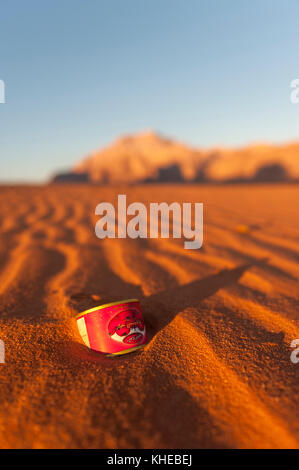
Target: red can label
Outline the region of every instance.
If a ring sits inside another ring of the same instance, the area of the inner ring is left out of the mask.
[[[78,316],[77,319],[78,328],[82,338],[86,345],[92,349],[105,353],[109,353],[116,354],[126,350],[140,346],[146,343],[147,337],[145,323],[140,308],[139,302],[135,300],[118,302],[95,308]]]
[[[137,345],[143,341],[145,334],[145,326],[144,321],[140,312],[136,308],[132,308],[129,310],[124,310],[120,312],[111,319],[108,326],[108,330],[109,334],[113,340],[126,344]]]

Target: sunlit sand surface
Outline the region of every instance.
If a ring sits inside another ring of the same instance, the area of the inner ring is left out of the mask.
[[[16,448],[286,448],[299,446],[298,413],[299,365],[291,362],[291,340],[299,338],[298,309],[299,242],[298,186],[219,186],[171,185],[104,188],[86,186],[4,187],[0,189],[0,339],[5,341],[6,363],[0,365],[0,447]],[[127,193],[129,202],[204,202],[204,245],[200,250],[185,250],[182,240],[167,239],[159,240],[144,239],[98,240],[93,229],[98,218],[93,213],[98,202],[109,201],[116,205],[117,195]],[[87,349],[82,343],[72,317],[80,311],[106,302],[129,298],[139,298],[151,339],[141,352],[115,358],[104,357]]]

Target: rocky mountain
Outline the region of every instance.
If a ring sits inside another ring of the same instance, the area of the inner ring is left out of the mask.
[[[209,180],[218,181],[236,180],[241,179],[259,181],[281,181],[290,179],[295,180],[299,180],[299,142],[280,145],[272,145],[268,144],[260,145],[252,145],[247,147],[236,149],[220,149],[214,152],[214,159],[208,158],[208,162],[206,170],[206,176]]]
[[[216,148],[209,150],[197,149],[165,137],[153,131],[123,136],[107,147],[94,152],[75,165],[71,172],[67,173],[69,182],[72,174],[74,181],[88,181],[104,184],[156,182],[198,182],[213,181],[217,182],[238,181],[272,181],[299,180],[299,142],[282,145],[252,145],[247,147],[234,149]],[[56,175],[56,180],[63,181],[63,175]]]
[[[85,172],[89,174],[92,181],[104,183],[109,182],[117,183],[126,182],[131,183],[159,179],[164,178],[172,180],[192,180],[204,159],[203,153],[198,150],[159,135],[159,134],[152,132],[143,133],[125,136],[118,139],[109,146],[101,150],[95,152],[85,158],[74,167],[73,171],[77,173]]]

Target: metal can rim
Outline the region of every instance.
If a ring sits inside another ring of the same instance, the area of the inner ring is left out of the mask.
[[[75,315],[75,319],[78,319],[83,316],[94,311],[100,310],[105,308],[117,305],[119,305],[127,303],[139,302],[139,300],[137,299],[127,299],[125,300],[117,301],[109,303],[108,303],[98,306],[92,308],[84,311]]]

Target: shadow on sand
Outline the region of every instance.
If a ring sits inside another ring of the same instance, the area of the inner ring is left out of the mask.
[[[176,285],[168,289],[149,296],[144,296],[140,287],[126,282],[119,278],[117,280],[116,290],[119,292],[120,298],[137,298],[139,299],[148,330],[149,341],[172,321],[178,313],[189,307],[198,307],[201,302],[214,294],[220,289],[233,284],[236,284],[245,272],[252,267],[255,266],[267,264],[267,259],[253,260],[246,264],[230,269],[224,269],[215,274],[191,282],[183,285]],[[96,304],[100,303],[95,301],[96,296],[101,298],[101,303],[111,302],[111,298],[107,298],[103,297],[103,291],[91,294],[81,294]],[[74,294],[73,299],[80,297],[80,294]],[[127,293],[122,296],[122,292]]]

